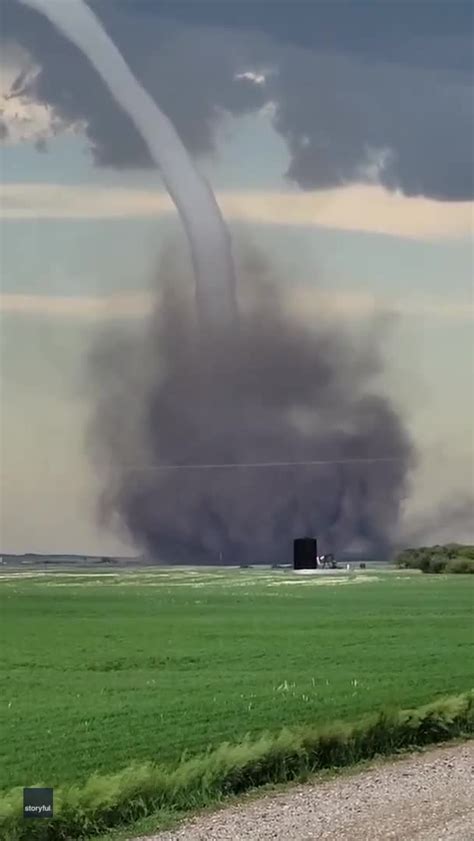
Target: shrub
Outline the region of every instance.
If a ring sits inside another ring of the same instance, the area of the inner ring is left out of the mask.
[[[394,561],[399,568],[412,569],[418,569],[425,573],[471,573],[474,562],[474,547],[455,544],[449,544],[445,546],[422,547],[406,549],[400,553]]]
[[[449,560],[446,567],[446,572],[456,574],[474,574],[474,558],[464,557],[456,557]]]
[[[439,574],[444,572],[446,568],[448,562],[447,558],[438,554],[431,557],[429,561],[429,568],[425,571],[435,574]]]
[[[418,567],[422,572],[427,573],[431,571],[431,558],[429,554],[425,554],[420,558],[419,563],[419,567]]]

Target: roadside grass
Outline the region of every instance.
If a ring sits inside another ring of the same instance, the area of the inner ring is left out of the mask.
[[[436,749],[451,748],[464,745],[466,741],[466,736],[471,737],[470,733],[454,737],[442,742],[421,745],[411,745],[394,753],[366,758],[347,766],[341,766],[322,769],[302,774],[300,778],[283,782],[273,782],[236,794],[232,794],[192,811],[162,810],[156,813],[152,812],[132,824],[121,825],[94,836],[94,841],[132,841],[164,831],[177,828],[185,821],[196,818],[204,817],[209,814],[215,815],[234,806],[244,806],[263,799],[289,793],[299,786],[307,784],[312,786],[332,782],[339,778],[349,779],[362,773],[394,764],[415,756],[420,756]]]
[[[152,813],[160,824],[160,812],[168,823],[174,813],[179,816],[249,790],[275,783],[301,780],[321,769],[339,768],[411,747],[443,742],[448,739],[471,736],[474,732],[474,690],[459,696],[440,700],[416,709],[401,711],[387,710],[352,723],[340,722],[318,728],[285,729],[276,735],[265,734],[256,740],[247,738],[239,744],[225,744],[198,757],[183,760],[171,769],[148,764],[131,766],[116,774],[94,775],[82,785],[62,786],[55,790],[55,817],[51,820],[25,821],[22,816],[22,789],[18,788],[4,794],[0,800],[0,831],[4,841],[62,841],[66,839],[89,839],[113,827],[134,823]]]

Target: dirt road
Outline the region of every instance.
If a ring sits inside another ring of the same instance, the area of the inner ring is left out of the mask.
[[[149,837],[146,841],[401,841],[474,841],[474,740],[462,745],[443,747],[396,761],[379,764],[370,770],[320,783],[296,786],[284,792],[227,808],[213,814],[196,818],[176,829]]]

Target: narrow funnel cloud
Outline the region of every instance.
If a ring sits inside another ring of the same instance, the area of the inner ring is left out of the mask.
[[[227,329],[236,319],[235,279],[229,234],[210,186],[196,168],[168,117],[162,113],[152,98],[137,81],[118,50],[106,33],[97,17],[82,0],[19,0],[24,4],[43,14],[72,42],[78,47],[94,66],[120,107],[131,119],[148,147],[151,156],[160,170],[165,185],[181,217],[189,240],[196,283],[197,306],[202,323],[207,327]]]

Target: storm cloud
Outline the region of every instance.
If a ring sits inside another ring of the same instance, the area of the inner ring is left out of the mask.
[[[272,103],[274,128],[285,138],[291,158],[286,176],[305,190],[363,180],[374,181],[410,195],[423,195],[442,200],[467,200],[473,197],[472,138],[472,5],[467,3],[383,4],[383,10],[373,3],[340,3],[331,11],[330,4],[258,3],[193,3],[105,2],[91,2],[141,82],[163,107],[190,151],[197,156],[216,153],[216,131],[225,113],[239,116]],[[146,167],[152,164],[140,138],[126,118],[119,113],[80,55],[33,12],[19,8],[15,0],[7,0],[3,13],[3,36],[23,44],[42,70],[29,84],[28,95],[51,106],[61,121],[84,124],[94,158],[99,166]]]

